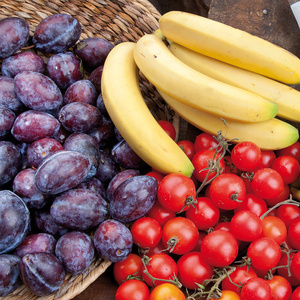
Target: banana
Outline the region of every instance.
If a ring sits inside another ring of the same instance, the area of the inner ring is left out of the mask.
[[[143,98],[139,86],[138,70],[133,57],[133,52],[136,44],[132,42],[124,42],[117,45],[112,49],[107,58],[104,65],[101,82],[101,89],[105,106],[113,122],[120,133],[134,151],[149,165],[160,172],[165,174],[170,173],[181,173],[189,177],[192,175],[194,168],[190,160],[172,138],[165,132],[152,115]]]
[[[217,135],[219,131],[222,131],[223,135],[226,134],[226,139],[230,140],[234,143],[245,141],[251,141],[258,145],[261,149],[272,150],[276,150],[287,147],[297,141],[299,137],[298,130],[290,124],[275,118],[263,122],[255,123],[244,123],[227,120],[225,122],[220,118],[193,108],[186,105],[176,100],[160,90],[158,91],[167,104],[180,116],[195,127],[210,134]]]
[[[198,71],[219,81],[241,88],[259,95],[277,104],[278,108],[278,116],[287,120],[299,122],[300,118],[300,92],[289,86],[264,76],[223,62],[207,56],[189,49],[174,42],[171,42],[169,48],[172,53],[183,62]]]
[[[176,11],[171,11],[162,15],[159,20],[159,27],[166,38],[197,52],[245,69],[249,70],[288,84],[295,84],[300,83],[300,59],[287,50],[268,41],[236,28],[208,18],[186,12]]]
[[[188,66],[173,55],[163,41],[154,34],[144,34],[136,43],[134,54],[134,58],[138,67],[146,78],[156,87],[181,102],[195,108],[224,118],[229,119],[247,122],[261,122],[272,118],[277,115],[278,110],[277,105],[253,93],[221,82],[199,72]]]

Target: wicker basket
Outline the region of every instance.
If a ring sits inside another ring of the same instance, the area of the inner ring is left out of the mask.
[[[158,26],[158,19],[161,15],[154,6],[146,0],[53,0],[49,1],[39,0],[23,0],[3,1],[0,1],[0,19],[11,16],[17,16],[25,19],[29,22],[31,36],[40,21],[46,17],[56,13],[66,13],[71,15],[77,19],[82,25],[82,33],[80,39],[91,37],[100,37],[106,39],[115,44],[125,41],[136,41],[141,36],[146,33],[152,33]],[[1,300],[27,300],[31,299],[48,300],[56,299],[61,300],[65,300],[72,299],[83,291],[100,276],[101,276],[112,263],[96,256],[92,264],[84,273],[77,276],[66,275],[65,280],[61,287],[57,292],[47,296],[39,297],[34,295],[23,285],[21,286],[12,293],[5,297],[0,297]],[[168,110],[152,85],[148,83],[145,79],[141,78],[141,89],[144,95],[145,100],[157,117],[175,121],[174,125],[178,126],[178,118],[175,118],[173,113]]]

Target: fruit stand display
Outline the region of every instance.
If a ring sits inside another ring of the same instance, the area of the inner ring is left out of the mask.
[[[158,0],[64,1],[31,2],[19,0],[0,4],[0,107],[0,300],[98,299],[132,300],[183,299],[231,299],[298,300],[300,296],[300,147],[299,133],[300,113],[300,31],[288,1],[169,1]]]

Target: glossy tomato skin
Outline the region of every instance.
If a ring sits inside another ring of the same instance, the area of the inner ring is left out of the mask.
[[[192,251],[181,256],[177,262],[178,272],[178,278],[184,287],[190,289],[197,289],[198,287],[197,283],[202,284],[204,280],[211,279],[213,275],[213,269],[204,259],[201,252],[196,251]]]
[[[218,144],[217,140],[210,134],[203,132],[196,136],[194,143],[195,153],[201,150],[208,149],[212,149],[217,148]]]
[[[128,300],[128,295],[130,295],[130,299],[133,300],[148,300],[149,298],[149,289],[145,283],[143,281],[135,279],[131,279],[131,280],[126,281],[121,284],[116,291],[115,300]]]
[[[279,156],[286,155],[294,157],[300,164],[300,142],[298,141],[295,142],[295,143],[285,148],[276,151],[278,152],[276,152],[277,156]]]
[[[182,255],[194,249],[198,241],[199,237],[199,232],[195,224],[190,220],[182,216],[178,216],[170,220],[163,226],[162,235],[162,242],[165,248],[170,250],[168,251],[174,254]]]
[[[141,257],[136,254],[132,253],[130,253],[125,260],[118,262],[114,263],[113,268],[113,270],[114,278],[119,285],[120,285],[126,280],[129,275],[134,275],[138,277],[142,277],[143,263]]]
[[[222,289],[225,290],[230,290],[240,295],[241,286],[246,282],[253,277],[257,277],[257,275],[253,268],[250,266],[245,265],[243,266],[237,266],[236,268],[229,276],[222,280]]]
[[[287,238],[291,246],[295,249],[300,250],[300,218],[297,218],[291,222],[288,228]]]
[[[170,173],[163,178],[158,186],[157,198],[160,204],[165,208],[176,213],[187,210],[189,207],[189,201],[194,201],[196,197],[196,188],[194,183],[192,179],[182,174],[176,173]]]
[[[299,285],[300,285],[300,279],[298,279],[294,276],[293,272],[289,269],[288,268],[288,263],[290,264],[289,266],[291,266],[291,263],[295,254],[294,252],[290,252],[290,253],[283,252],[280,260],[278,264],[278,266],[280,266],[281,267],[277,269],[278,276],[279,275],[287,279],[293,288]],[[289,257],[289,261],[288,262],[288,257]]]
[[[215,150],[211,149],[204,149],[204,150],[197,151],[193,157],[192,162],[192,163],[195,169],[193,174],[194,176],[199,182],[208,181],[212,179],[217,175],[222,173],[225,168],[225,162],[223,157],[221,157],[219,153],[217,155]],[[218,165],[218,172],[216,169],[212,169],[209,173],[209,162],[214,162],[215,165]]]
[[[154,169],[152,169],[152,170],[145,174],[146,175],[150,176],[156,179],[158,183],[159,184],[162,179],[163,179],[165,175]]]
[[[257,300],[271,300],[272,298],[271,289],[268,283],[263,279],[259,277],[253,277],[246,282],[241,290],[241,299],[244,300],[252,300],[250,299]]]
[[[197,203],[190,207],[186,212],[186,217],[191,220],[192,220],[199,230],[207,230],[212,227],[216,225],[219,219],[220,215],[220,211],[218,207],[214,204],[210,198],[206,197],[199,197],[196,199]]]
[[[189,159],[192,160],[193,157],[195,153],[194,144],[194,143],[188,140],[181,140],[177,142],[178,146],[182,149]]]
[[[242,203],[245,198],[246,194],[246,189],[245,185],[243,181],[238,175],[225,173],[218,176],[211,182],[210,187],[210,192],[209,190],[210,197],[215,205],[221,209],[226,210],[231,210],[236,208]]]
[[[299,162],[295,158],[291,156],[284,155],[278,157],[273,161],[272,165],[272,169],[276,170],[281,176],[285,184],[290,184],[294,182],[297,178],[299,175]]]
[[[254,143],[249,141],[245,141],[237,144],[233,147],[231,154],[232,163],[236,166],[236,168],[242,171],[247,171],[251,172],[253,170],[260,164],[261,160],[261,151],[259,147]]]
[[[290,283],[284,277],[277,275],[275,275],[271,278],[273,279],[268,279],[267,282],[270,285],[271,289],[272,299],[281,300],[290,300],[292,292],[292,288]]]
[[[178,287],[171,283],[164,283],[157,286],[151,291],[150,295],[149,300],[186,300],[186,298],[184,294]]]
[[[292,294],[291,299],[292,300],[299,300],[300,298],[300,286],[296,288],[295,288]]]
[[[159,120],[158,122],[159,124],[168,135],[174,140],[175,140],[176,136],[176,130],[174,126],[171,122],[164,120]]]
[[[275,197],[270,198],[268,199],[264,199],[267,205],[267,206],[271,207],[285,200],[289,199],[290,193],[290,186],[286,184],[283,185],[283,190]]]
[[[291,222],[296,219],[300,217],[300,209],[298,206],[290,204],[283,204],[278,207],[275,213],[275,215],[281,219],[285,224],[287,228],[288,228]]]
[[[272,150],[261,150],[261,160],[259,164],[256,168],[256,170],[263,168],[271,168],[273,162],[276,158],[276,155],[274,151]]]
[[[281,256],[281,249],[277,242],[270,238],[266,237],[261,237],[251,242],[247,250],[247,255],[251,260],[251,264],[255,269],[264,270],[268,270],[274,268],[279,263]]]
[[[160,242],[162,234],[162,228],[160,224],[154,219],[149,217],[142,217],[138,219],[132,224],[130,229],[132,234],[133,240],[133,242],[141,248],[150,248],[154,247]]]
[[[262,226],[262,220],[255,214],[248,210],[243,210],[238,212],[237,212],[232,218],[230,222],[230,231],[235,237],[237,239],[241,241],[250,242],[261,236],[262,231],[263,227]]]
[[[223,289],[222,294],[220,298],[211,298],[211,300],[239,300],[241,299],[239,295],[236,293],[230,290],[224,290]]]
[[[158,253],[154,254],[149,257],[149,261],[146,265],[142,274],[143,279],[146,283],[147,285],[151,287],[159,285],[166,282],[164,280],[170,280],[175,276],[177,276],[178,272],[178,270],[177,265],[175,261],[170,255],[163,253]],[[152,278],[161,279],[159,280],[154,280],[154,282],[152,282],[151,277],[149,277],[147,273],[154,277]]]
[[[276,241],[279,245],[283,243],[286,239],[287,235],[287,228],[284,222],[279,218],[275,216],[267,216],[263,218],[262,223],[262,236],[271,238]]]
[[[292,261],[291,262],[291,266],[290,264],[292,274],[299,280],[300,280],[300,252],[297,252],[293,257]]]
[[[234,213],[236,213],[239,211],[244,210],[248,210],[254,213],[259,217],[267,211],[267,205],[264,199],[255,195],[254,193],[246,193],[244,201],[236,208],[234,209]]]
[[[176,217],[176,213],[165,208],[158,202],[160,201],[156,201],[155,203],[147,214],[146,216],[150,217],[154,219],[162,226],[169,220],[175,217]]]
[[[282,178],[280,174],[276,171],[270,168],[262,168],[255,173],[252,180],[252,184],[253,192],[258,196],[264,199],[271,199],[276,197],[281,193],[284,188],[284,183]]]
[[[238,243],[235,237],[230,232],[223,230],[214,230],[206,235],[202,242],[201,247],[201,252],[204,258],[211,266],[218,267],[224,267],[229,265],[236,259],[238,252]]]

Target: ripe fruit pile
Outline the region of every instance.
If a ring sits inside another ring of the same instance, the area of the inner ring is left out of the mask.
[[[38,296],[47,295],[58,290],[68,274],[75,276],[85,271],[97,256],[114,263],[114,277],[120,285],[115,299],[161,299],[167,296],[184,300],[186,292],[191,298],[220,299],[251,299],[299,299],[300,267],[300,238],[299,177],[300,145],[296,128],[276,118],[277,112],[289,119],[298,118],[293,102],[299,95],[295,90],[285,103],[274,102],[239,89],[236,95],[243,97],[233,106],[229,95],[236,89],[217,83],[206,95],[222,93],[227,101],[221,116],[211,106],[203,115],[201,103],[195,108],[172,98],[168,74],[157,83],[153,83],[169,105],[187,120],[207,120],[206,125],[190,122],[203,131],[192,141],[174,141],[177,134],[171,123],[154,119],[142,96],[139,84],[138,64],[145,76],[169,70],[174,76],[169,77],[178,85],[177,95],[194,90],[195,85],[186,86],[190,79],[183,71],[188,70],[200,78],[205,79],[186,65],[179,64],[181,72],[176,75],[160,57],[154,50],[159,49],[170,57],[175,38],[169,48],[155,35],[146,35],[135,43],[122,43],[115,46],[102,39],[90,38],[79,41],[81,27],[77,20],[66,14],[56,14],[45,19],[38,25],[31,40],[27,22],[19,18],[0,19],[0,29],[10,33],[0,37],[1,74],[0,79],[0,137],[0,297],[9,294],[22,283]],[[251,114],[243,100],[258,103]],[[139,56],[146,58],[149,52],[155,63],[141,62]],[[217,82],[207,78],[204,84]],[[152,65],[155,69],[147,73],[147,68]],[[219,115],[215,124],[213,114]]]

